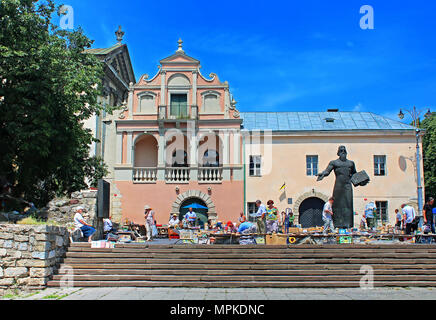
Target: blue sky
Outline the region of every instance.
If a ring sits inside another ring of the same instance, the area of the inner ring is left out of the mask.
[[[128,45],[137,79],[146,73],[154,77],[159,60],[170,55],[176,50],[179,37],[183,39],[185,53],[201,61],[203,74],[216,73],[222,81],[227,80],[241,111],[323,111],[334,106],[344,111],[370,111],[396,119],[399,108],[410,108],[415,105],[420,109],[431,107],[436,112],[436,2],[425,0],[406,1],[374,0],[358,0],[252,1],[225,0],[219,1],[149,1],[129,0],[121,1],[109,0],[101,1],[65,0],[57,2],[71,5],[74,9],[75,26],[81,26],[89,37],[95,40],[94,48],[111,46],[116,42],[114,33],[120,24],[126,33],[124,41]],[[372,5],[375,13],[375,30],[362,30],[359,26],[361,5]]]

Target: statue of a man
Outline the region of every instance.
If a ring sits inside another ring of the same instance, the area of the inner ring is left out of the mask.
[[[333,194],[334,199],[333,208],[333,218],[335,227],[342,228],[352,228],[354,224],[353,193],[353,189],[351,181],[352,176],[357,173],[355,163],[347,159],[347,152],[345,146],[340,146],[337,154],[340,158],[330,162],[326,170],[318,174],[318,181],[322,180],[334,170],[336,178]],[[367,184],[365,183],[360,185]]]

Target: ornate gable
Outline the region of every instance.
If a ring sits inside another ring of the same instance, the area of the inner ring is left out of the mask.
[[[187,65],[198,66],[200,63],[200,61],[185,54],[184,50],[182,48],[183,42],[180,38],[178,42],[179,43],[179,47],[177,51],[172,55],[160,61],[161,65],[169,65],[173,64],[178,65]]]

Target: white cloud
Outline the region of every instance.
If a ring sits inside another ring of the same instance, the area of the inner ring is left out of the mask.
[[[353,107],[353,112],[358,112],[362,111],[362,105],[363,104],[359,103]]]

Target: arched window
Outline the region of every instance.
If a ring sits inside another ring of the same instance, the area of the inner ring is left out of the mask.
[[[136,113],[143,114],[154,114],[157,112],[156,99],[156,94],[152,92],[140,92],[138,95],[138,106],[136,112]]]
[[[203,160],[203,166],[206,167],[219,167],[220,165],[219,153],[215,150],[209,149],[204,153]]]
[[[217,113],[221,112],[220,99],[220,95],[218,92],[214,91],[207,91],[202,93],[202,97],[203,101],[202,106],[202,113],[208,113],[210,114]]]
[[[186,151],[182,150],[174,150],[173,154],[172,155],[172,166],[175,167],[188,167],[188,155]]]

